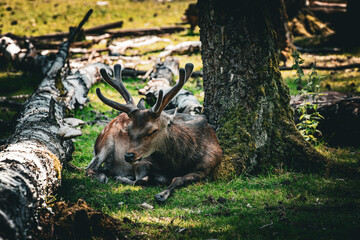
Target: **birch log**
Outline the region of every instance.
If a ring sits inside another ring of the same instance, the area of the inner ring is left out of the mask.
[[[0,52],[4,55],[8,62],[11,62],[16,69],[23,70],[39,71],[44,75],[50,67],[53,61],[47,55],[37,54],[35,49],[32,43],[27,39],[25,49],[21,49],[19,45],[15,39],[5,36],[0,38]]]
[[[148,104],[153,105],[156,101],[158,97],[160,89],[161,91],[162,89],[165,95],[171,88],[171,83],[173,82],[173,78],[178,74],[179,63],[177,59],[172,57],[166,57],[164,61],[158,60],[151,73],[150,74],[150,79],[147,84],[144,88],[139,90],[139,94],[146,96],[145,100]],[[191,92],[183,89],[181,89],[166,107],[165,109],[169,113],[173,113],[177,108],[177,112],[189,114],[193,115],[197,114],[201,114],[203,107]]]
[[[62,44],[52,65],[38,88],[25,104],[14,133],[6,145],[1,146],[0,159],[0,239],[21,239],[30,238],[30,229],[36,226],[36,210],[40,207],[45,205],[45,198],[60,185],[62,161],[70,159],[73,147],[70,139],[82,133],[74,128],[74,121],[65,118],[66,108],[71,108],[84,103],[89,88],[96,80],[96,68],[107,67],[102,64],[92,65],[74,72],[66,77],[61,82],[59,73],[64,65],[71,40],[71,35],[68,41]]]

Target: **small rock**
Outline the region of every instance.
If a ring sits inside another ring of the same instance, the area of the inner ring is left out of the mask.
[[[139,205],[139,206],[144,209],[147,209],[152,210],[155,208],[153,206],[145,202]]]

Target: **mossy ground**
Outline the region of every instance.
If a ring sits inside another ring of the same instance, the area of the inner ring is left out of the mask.
[[[159,186],[143,188],[139,187],[125,186],[111,179],[106,185],[84,176],[84,173],[65,165],[62,174],[62,186],[52,199],[76,202],[81,197],[92,207],[119,219],[126,217],[137,224],[129,224],[129,238],[134,239],[311,239],[357,239],[360,234],[360,180],[358,175],[339,173],[328,175],[324,173],[313,174],[307,173],[299,173],[281,166],[273,166],[259,176],[242,175],[230,180],[205,180],[178,190],[168,200],[165,204],[158,204],[152,197],[166,186]],[[97,7],[95,0],[85,2],[80,0],[16,1],[5,0],[0,3],[1,33],[10,32],[21,35],[38,35],[58,31],[66,31],[69,25],[75,25],[91,6],[95,11],[86,27],[124,19],[124,28],[168,25],[178,22],[187,4],[195,1],[177,1],[161,3],[149,0],[142,2],[122,0],[109,1],[109,7]],[[21,73],[13,73],[2,70],[0,74],[1,96],[11,96],[25,93],[30,94],[42,78]],[[99,83],[91,89],[89,95],[90,102],[83,109],[74,111],[72,115],[85,121],[93,121],[99,111],[111,118],[115,117],[117,113],[99,101],[95,94],[95,88],[100,87],[105,95],[115,100],[120,100],[119,94],[104,83]],[[92,158],[93,145],[98,134],[104,126],[95,124],[82,127],[83,135],[76,139],[72,164],[84,168]],[[338,163],[359,172],[360,148],[329,148],[322,145],[318,149],[324,154]],[[355,81],[355,92],[359,94],[359,73],[355,71],[342,71],[334,74],[325,71],[321,73],[334,90],[348,91],[346,86]],[[137,89],[145,85],[140,79],[129,79],[124,82],[137,102],[140,98],[137,94]],[[189,56],[179,56],[182,67],[187,61],[195,63],[196,70],[201,69],[200,53]],[[189,36],[185,32],[168,36],[175,43],[187,40],[199,40],[199,34]],[[197,86],[196,81],[191,79],[184,87],[194,92],[201,102],[203,98],[202,89]],[[292,95],[297,91],[293,83],[295,73],[290,71],[281,73],[289,85]],[[144,202],[154,205],[154,210],[145,210],[138,205]],[[156,49],[164,47],[160,42],[147,57],[158,54]],[[16,25],[10,25],[13,20],[19,21]],[[5,119],[8,115],[1,114],[1,119]]]

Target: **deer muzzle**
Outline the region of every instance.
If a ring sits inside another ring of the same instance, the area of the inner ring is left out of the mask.
[[[135,153],[125,153],[124,157],[125,155],[125,161],[129,163],[132,163],[134,161],[135,157]]]

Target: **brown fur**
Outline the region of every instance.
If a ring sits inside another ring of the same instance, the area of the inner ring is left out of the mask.
[[[105,174],[112,175],[118,180],[126,184],[133,184],[144,185],[149,182],[162,183],[172,182],[167,189],[155,196],[158,201],[165,201],[175,189],[200,180],[208,176],[215,167],[221,163],[222,152],[214,132],[204,117],[199,115],[179,114],[170,115],[162,111],[166,106],[179,91],[190,76],[193,69],[193,64],[186,64],[185,69],[179,69],[179,81],[164,96],[161,90],[156,104],[150,109],[145,109],[140,100],[138,107],[134,105],[132,97],[126,89],[121,80],[121,68],[118,64],[114,67],[115,79],[109,77],[104,69],[100,71],[105,81],[119,91],[126,101],[126,105],[117,103],[104,97],[98,88],[96,92],[102,101],[113,108],[127,112],[121,114],[108,124],[99,135],[96,141],[94,150],[95,156],[88,167],[88,173],[98,171],[103,163],[103,171],[97,176],[101,180],[106,180]]]

